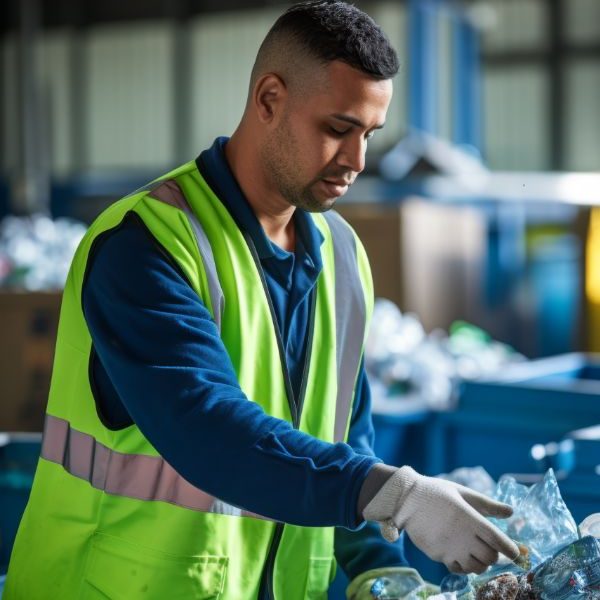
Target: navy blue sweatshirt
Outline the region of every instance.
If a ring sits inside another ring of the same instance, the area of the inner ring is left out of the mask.
[[[370,413],[370,391],[363,364],[360,369],[348,443],[328,444],[296,430],[288,423],[269,416],[243,394],[210,313],[173,260],[163,253],[140,219],[131,212],[118,227],[103,234],[91,256],[83,291],[83,307],[95,350],[91,370],[98,413],[106,426],[116,429],[135,423],[156,449],[186,480],[227,502],[280,521],[309,526],[336,525],[336,558],[350,578],[370,568],[406,564],[401,545],[385,543],[374,524],[362,524],[356,510],[359,491],[370,468],[378,461],[373,454],[373,428]],[[297,395],[304,365],[310,301],[322,265],[320,251],[322,236],[308,215],[299,209],[295,211],[296,247],[292,254],[269,241],[229,168],[223,150],[228,138],[220,138],[196,160],[201,173],[242,230],[248,232],[256,246],[283,341],[293,389]]]

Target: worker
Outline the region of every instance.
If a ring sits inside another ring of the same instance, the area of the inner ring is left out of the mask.
[[[400,529],[421,549],[456,572],[481,572],[502,553],[512,558],[519,553],[514,543],[484,517],[508,517],[511,508],[449,482],[422,476],[409,467],[387,466],[374,456],[369,387],[363,364],[363,348],[374,299],[367,255],[353,231],[332,208],[364,168],[368,139],[384,125],[399,59],[382,31],[367,14],[345,2],[316,0],[293,5],[276,21],[257,52],[243,118],[230,138],[220,137],[196,158],[111,205],[92,224],[76,252],[65,287],[41,454],[30,498],[17,535],[6,583],[5,600],[72,599],[247,599],[296,600],[326,597],[337,561],[352,580],[373,572],[389,574],[406,567]],[[204,94],[219,94],[219,86],[206,82]]]

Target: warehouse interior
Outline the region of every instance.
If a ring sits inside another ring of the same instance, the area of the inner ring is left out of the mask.
[[[600,0],[358,0],[353,3],[379,23],[398,54],[400,65],[384,128],[369,141],[365,169],[335,208],[357,232],[369,258],[376,300],[363,360],[370,381],[375,454],[390,466],[409,465],[426,476],[454,473],[454,480],[481,491],[510,474],[522,485],[543,485],[551,468],[572,521],[600,540]],[[0,583],[4,580],[19,522],[27,503],[39,457],[53,366],[63,288],[74,253],[88,226],[110,205],[183,163],[193,160],[218,137],[232,135],[244,110],[255,53],[272,24],[291,3],[274,0],[106,0],[100,4],[74,0],[10,0],[0,5],[0,381]],[[407,542],[407,558],[423,579],[439,585],[449,571]],[[349,580],[339,568],[327,594],[331,600],[345,599]],[[388,592],[371,591],[371,598],[418,598],[407,586],[401,594],[388,582]],[[596,542],[596,576],[586,598],[600,598],[600,542]],[[468,598],[449,588],[444,598]]]

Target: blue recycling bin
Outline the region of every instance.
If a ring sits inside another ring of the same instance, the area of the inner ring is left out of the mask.
[[[529,451],[534,444],[546,444],[563,438],[568,432],[600,422],[600,356],[574,353],[518,364],[504,369],[501,375],[488,379],[464,382],[461,387],[458,406],[455,411],[435,414],[428,429],[427,472],[432,475],[462,467],[482,466],[496,479],[506,473],[533,473],[537,471]]]
[[[41,434],[16,434],[0,433],[0,574],[5,573],[7,568],[12,548],[20,520],[28,500],[41,446]]]
[[[568,465],[571,467],[563,473],[559,483],[561,494],[577,523],[579,523],[590,514],[600,512],[600,420],[598,425],[570,432],[558,446],[560,450],[555,456],[555,461],[559,464]]]

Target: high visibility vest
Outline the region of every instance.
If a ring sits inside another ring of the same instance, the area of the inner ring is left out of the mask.
[[[82,309],[82,289],[95,243],[134,212],[162,249],[176,262],[191,286],[211,312],[245,395],[272,416],[288,421],[299,430],[330,443],[346,440],[355,388],[372,302],[372,283],[365,252],[351,228],[334,212],[310,215],[325,239],[321,247],[323,264],[311,309],[302,397],[294,403],[281,342],[262,271],[252,240],[240,229],[199,173],[193,161],[108,207],[89,228],[74,257],[64,291],[42,448],[30,498],[15,541],[3,599],[8,600],[68,599],[206,599],[245,600],[258,597],[261,582],[273,600],[324,598],[334,574],[333,527],[305,527],[280,523],[233,506],[188,483],[160,455],[135,424],[115,430],[104,425],[98,415],[89,373],[94,349]],[[199,461],[212,461],[209,455],[195,457]]]

